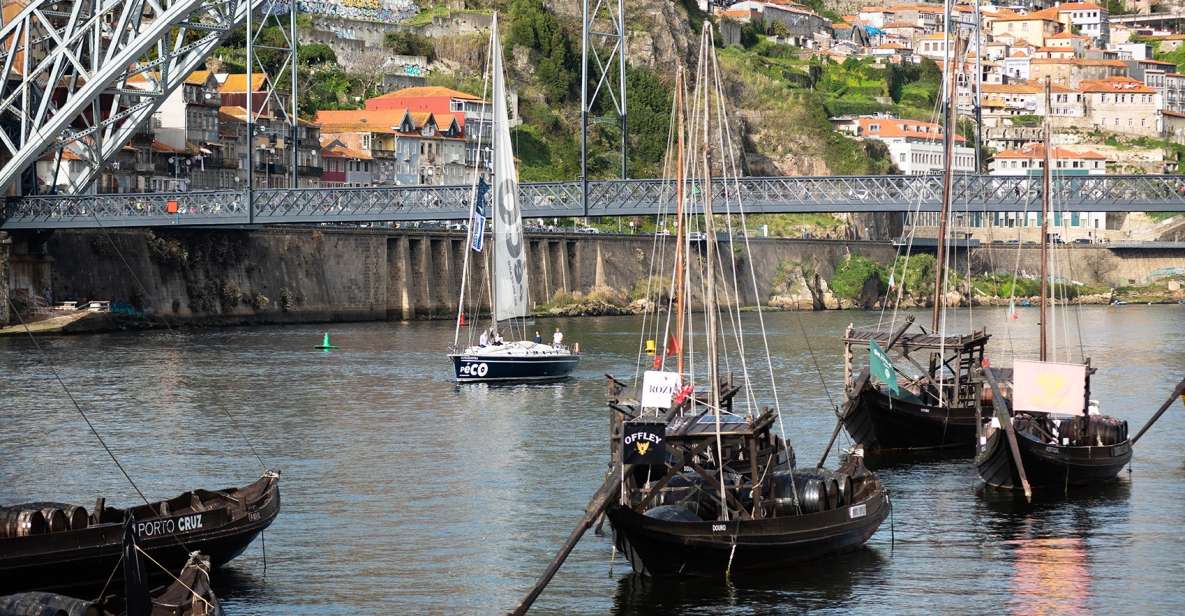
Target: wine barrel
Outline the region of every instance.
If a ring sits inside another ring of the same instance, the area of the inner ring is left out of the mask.
[[[60,508],[42,508],[41,512],[45,519],[47,524],[47,528],[48,532],[61,532],[69,529],[69,520]]]
[[[837,476],[838,490],[838,507],[845,507],[851,505],[853,501],[853,486],[851,477],[846,474],[841,474]]]
[[[89,524],[89,516],[85,507],[75,505],[71,505],[62,509],[62,511],[67,519],[69,530],[79,530],[88,528]]]
[[[803,513],[814,513],[822,511],[825,509],[827,499],[826,488],[824,482],[818,479],[809,479],[804,483],[801,493],[801,504]]]
[[[20,537],[43,534],[48,531],[46,519],[41,511],[35,510],[5,509],[0,512],[0,537]]]
[[[53,593],[39,592],[24,592],[0,597],[0,614],[17,614],[67,616],[100,616],[101,610],[93,602],[73,598]]]
[[[837,480],[833,478],[826,481],[828,490],[827,510],[833,510],[841,506],[840,503],[840,488]]]
[[[664,521],[677,522],[701,522],[704,520],[686,507],[670,505],[660,505],[650,508],[643,514],[648,517]]]

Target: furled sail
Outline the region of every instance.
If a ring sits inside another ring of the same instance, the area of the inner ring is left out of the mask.
[[[496,14],[491,27],[492,45],[493,104],[494,124],[493,144],[494,172],[494,259],[495,319],[502,320],[526,316],[528,312],[528,285],[517,177],[510,136],[501,46],[498,37],[497,18]]]

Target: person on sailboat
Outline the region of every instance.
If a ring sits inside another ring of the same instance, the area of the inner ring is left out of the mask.
[[[479,346],[484,347],[488,346],[489,342],[489,338],[487,332],[488,331],[483,330],[479,338]]]
[[[504,344],[504,339],[500,332],[494,331],[493,334],[493,343],[496,347]]]
[[[553,335],[553,347],[557,348],[562,348],[563,338],[564,338],[563,334],[557,326]]]
[[[541,344],[542,340],[542,339],[541,335],[539,331],[536,331],[534,336],[533,341],[536,344]]]

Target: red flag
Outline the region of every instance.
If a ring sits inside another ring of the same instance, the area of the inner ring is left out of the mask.
[[[679,352],[679,348],[677,339],[672,335],[668,337],[666,348],[666,356],[674,356]]]
[[[663,359],[663,355],[657,353],[654,358],[653,365],[653,370],[660,370]]]
[[[463,312],[459,314],[458,325],[461,326],[466,326],[466,322],[465,319],[464,314]]]
[[[683,402],[689,394],[691,394],[693,389],[691,385],[687,385],[679,390],[676,394],[673,399],[674,404],[678,405],[683,403]]]

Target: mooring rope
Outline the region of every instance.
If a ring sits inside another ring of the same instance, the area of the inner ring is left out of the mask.
[[[203,602],[213,610],[216,607],[210,601],[195,591],[152,557],[149,553],[142,549],[139,545],[135,545],[136,550],[168,575],[175,581],[191,593],[195,597]],[[205,569],[200,569],[207,577],[207,583],[209,580],[209,576]]]

